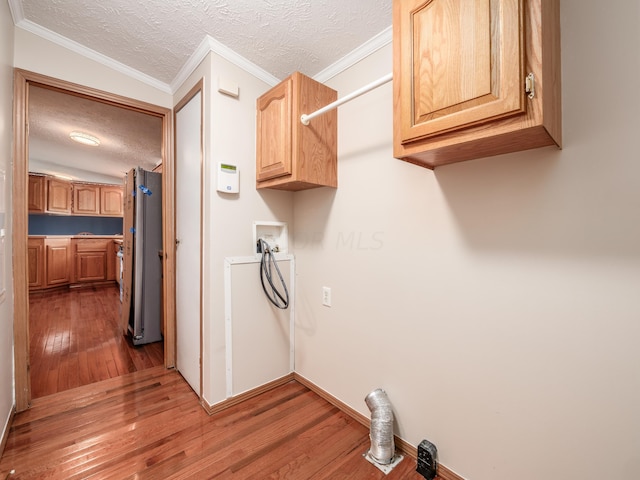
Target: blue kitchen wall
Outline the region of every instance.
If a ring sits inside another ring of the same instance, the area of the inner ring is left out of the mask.
[[[102,217],[80,216],[67,216],[41,215],[31,214],[29,216],[28,231],[29,235],[74,235],[88,232],[95,235],[121,235],[123,232],[123,219],[120,217]]]

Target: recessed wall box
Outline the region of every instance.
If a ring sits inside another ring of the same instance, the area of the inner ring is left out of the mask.
[[[273,252],[277,254],[288,254],[288,230],[286,222],[255,221],[253,224],[253,250],[256,255],[260,255],[262,253],[258,249],[258,240],[262,239],[266,241]]]
[[[234,165],[223,163],[219,163],[218,170],[218,175],[217,190],[224,193],[239,193],[239,169]]]

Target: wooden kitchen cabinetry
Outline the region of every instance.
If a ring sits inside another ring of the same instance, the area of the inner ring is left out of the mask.
[[[45,213],[46,199],[45,191],[46,183],[46,177],[39,175],[29,175],[28,182],[28,209],[29,213]]]
[[[71,197],[72,187],[70,182],[56,178],[47,178],[46,210],[48,213],[71,214]]]
[[[44,240],[45,250],[45,258],[46,266],[45,271],[47,287],[57,286],[69,284],[71,280],[71,243],[69,238],[47,238]]]
[[[122,216],[123,212],[123,187],[115,185],[103,185],[73,182],[73,214],[91,216]]]
[[[113,239],[90,238],[92,239],[73,239],[72,243],[75,262],[75,274],[74,283],[93,282],[116,280],[116,276],[113,243]]]
[[[44,238],[28,238],[28,283],[29,289],[36,289],[44,287],[45,271],[45,260],[44,253],[45,249],[44,244]]]
[[[123,217],[123,202],[124,192],[122,186],[100,186],[100,214],[104,216],[116,216]]]
[[[337,111],[333,110],[311,120],[307,127],[300,122],[301,114],[309,114],[337,100],[337,91],[296,72],[257,99],[257,120],[256,189],[270,188],[296,191],[323,186],[337,187]]]
[[[551,145],[561,146],[560,28],[558,0],[393,0],[394,108],[394,157],[431,168],[450,163]]]
[[[73,183],[73,214],[80,215],[95,216],[100,214],[100,193],[98,185],[89,184]]]
[[[87,182],[70,182],[45,175],[30,173],[28,193],[29,213],[60,214],[91,216],[106,216],[123,217],[123,187],[119,185],[86,183]]]
[[[44,237],[34,236],[28,238],[28,268],[29,290],[35,290],[94,282],[100,283],[118,280],[119,265],[115,243],[121,241],[121,237],[116,238],[106,237],[77,238],[67,237]]]

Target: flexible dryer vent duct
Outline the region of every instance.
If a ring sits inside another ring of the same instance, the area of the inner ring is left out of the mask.
[[[393,425],[394,419],[391,405],[385,391],[381,389],[375,389],[364,399],[371,413],[371,417],[370,434],[371,446],[368,453],[377,463],[385,465],[392,463],[394,458],[395,450],[393,430]]]

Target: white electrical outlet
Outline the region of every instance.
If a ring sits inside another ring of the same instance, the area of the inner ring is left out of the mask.
[[[326,306],[331,307],[331,288],[329,287],[323,287],[322,292],[322,304]]]

